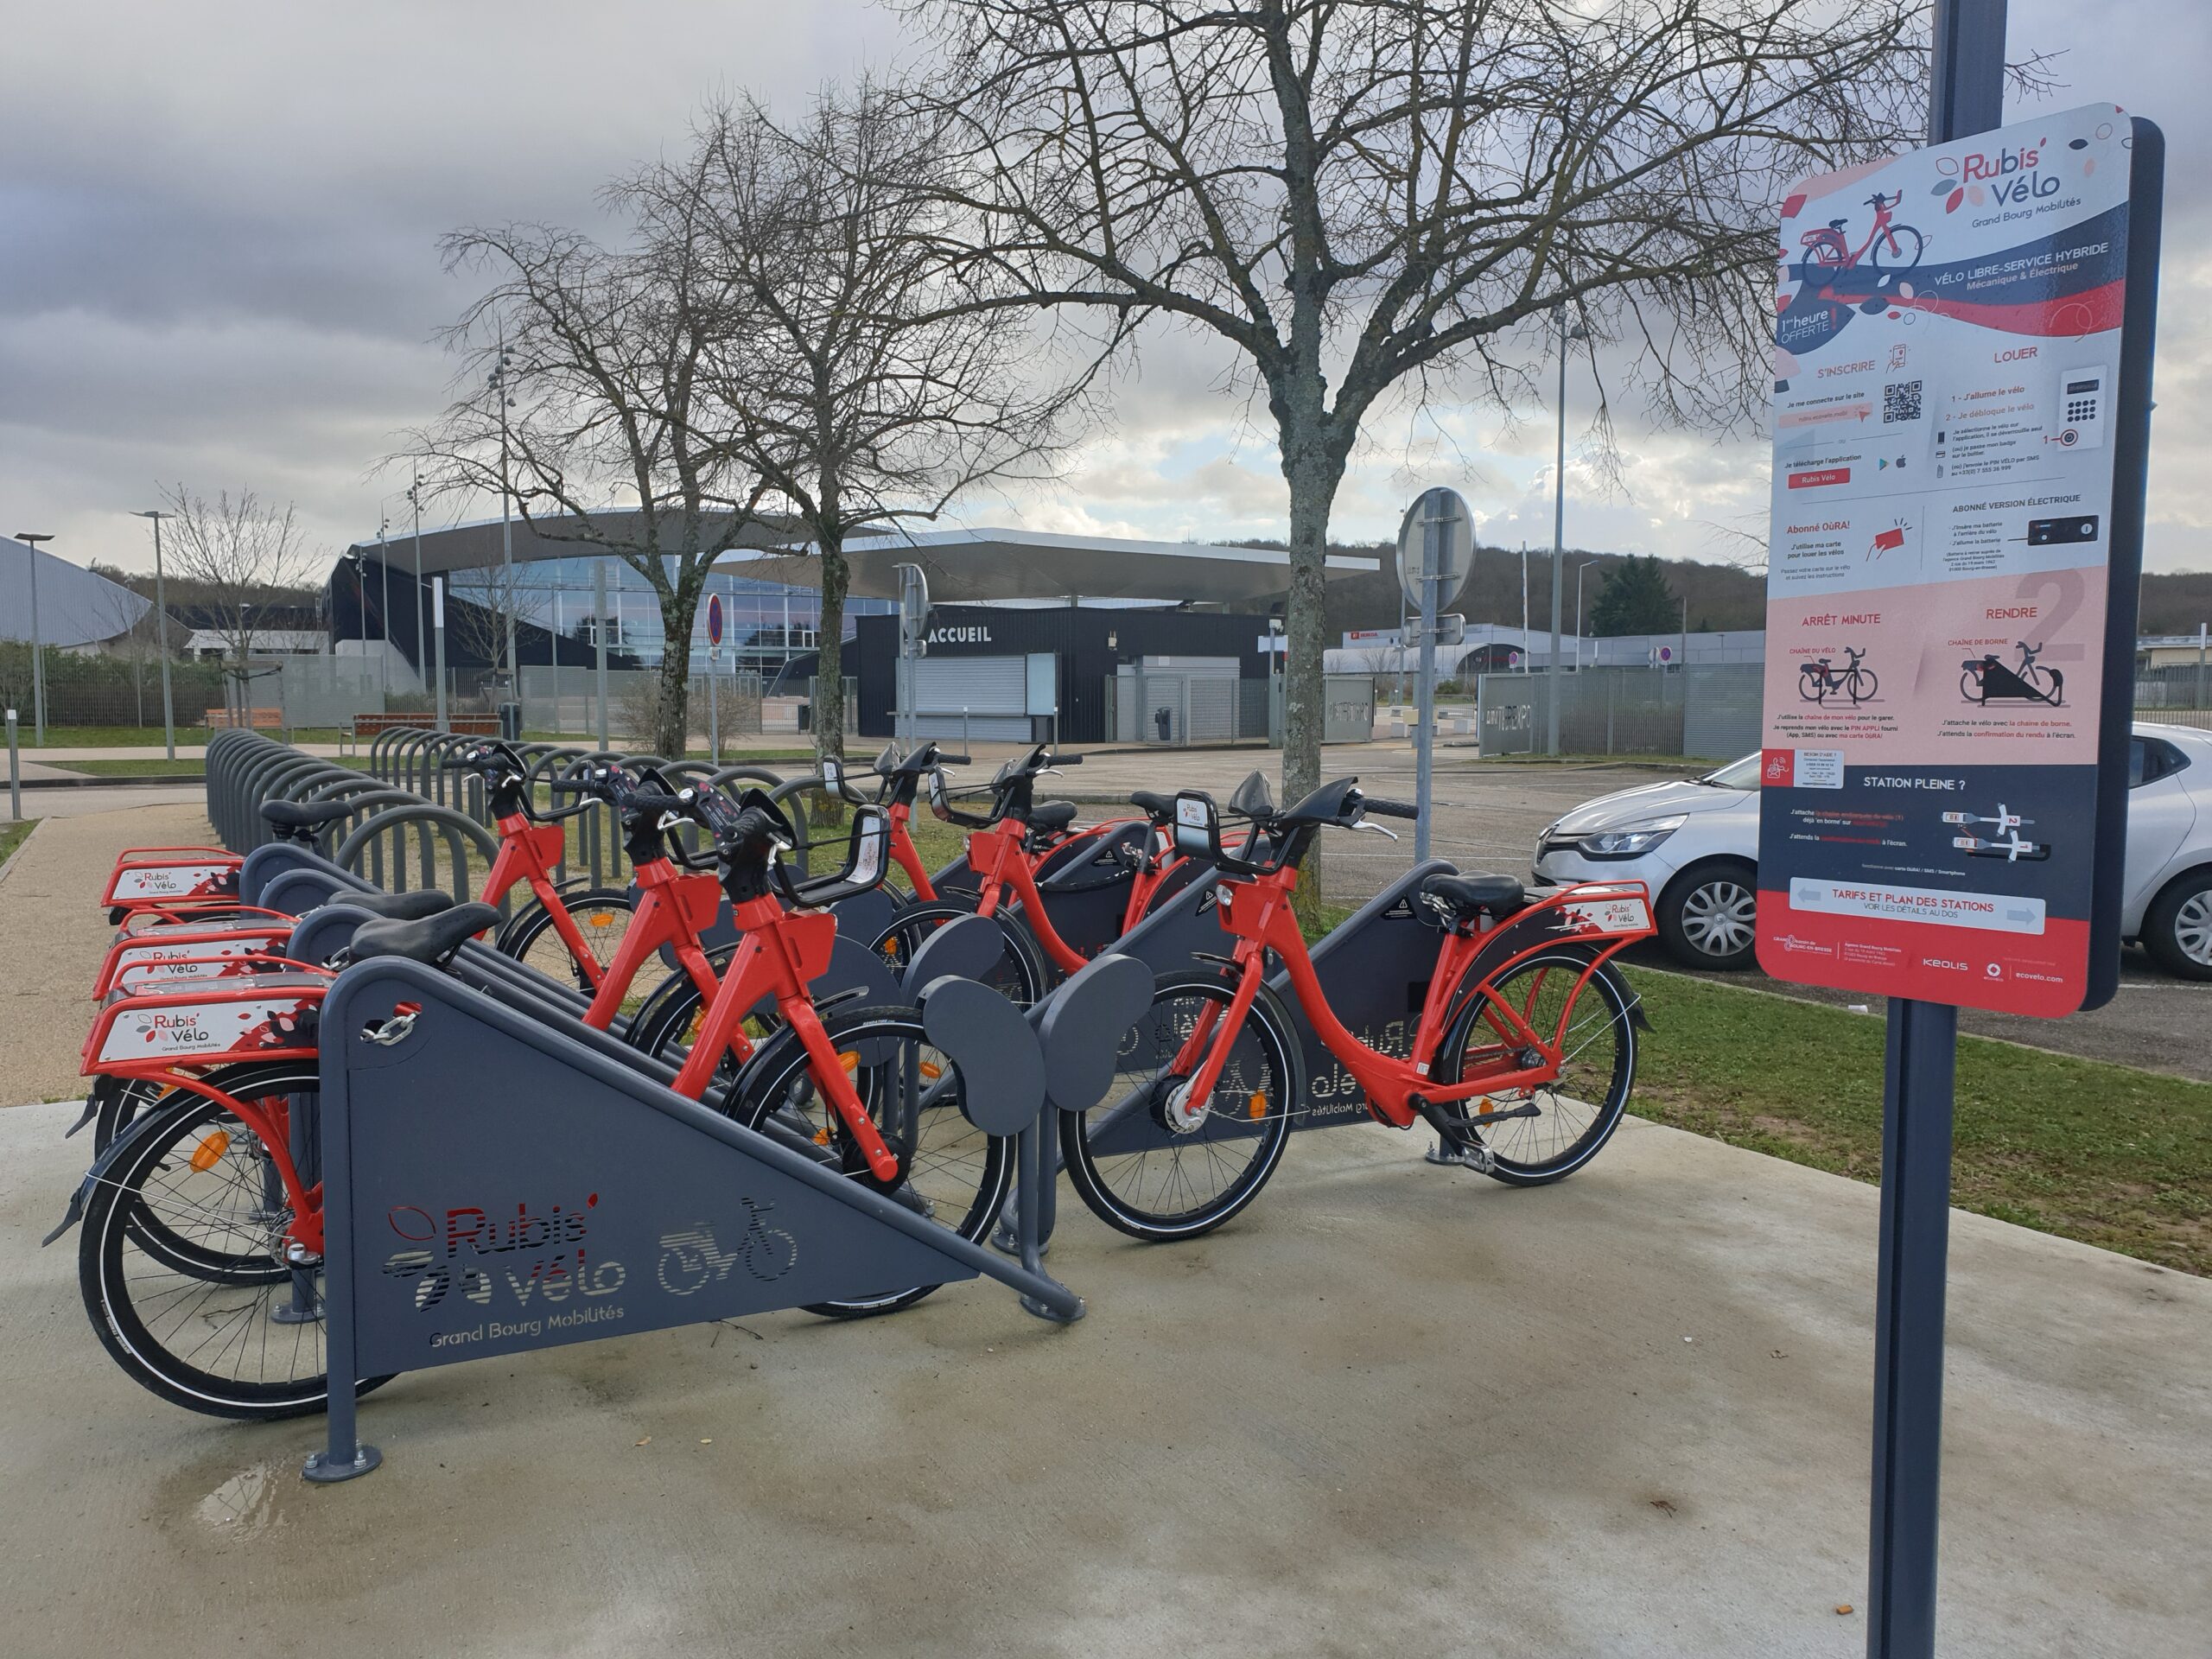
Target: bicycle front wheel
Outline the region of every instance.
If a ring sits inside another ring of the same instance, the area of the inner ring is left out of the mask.
[[[1885,234],[1874,237],[1869,253],[1870,262],[1874,267],[1898,270],[1909,270],[1918,265],[1923,251],[1924,242],[1921,232],[1908,225],[1895,225]]]
[[[1876,694],[1878,683],[1878,677],[1873,671],[1857,668],[1847,677],[1847,691],[1853,704],[1873,698]]]
[[[143,1386],[172,1402],[214,1416],[272,1421],[324,1409],[328,1395],[319,1268],[299,1284],[281,1263],[289,1212],[268,1211],[262,1148],[255,1134],[219,1102],[181,1091],[151,1112],[93,1193],[82,1222],[79,1258],[80,1290],[97,1335],[123,1370]],[[289,1096],[296,1111],[319,1091],[319,1075],[312,1065],[275,1069],[251,1080],[255,1094]]]
[[[1487,1073],[1506,1074],[1521,1069],[1517,1025],[1503,1012],[1508,1009],[1542,1041],[1559,1043],[1562,1058],[1551,1080],[1489,1097],[1499,1109],[1535,1105],[1535,1115],[1486,1124],[1480,1111],[1463,1116],[1464,1133],[1487,1146],[1495,1160],[1494,1178],[1513,1185],[1537,1185],[1561,1179],[1592,1159],[1618,1126],[1632,1087],[1636,1058],[1635,996],[1607,963],[1592,969],[1588,957],[1569,950],[1548,950],[1518,963],[1474,995],[1453,1023],[1436,1058],[1434,1074],[1445,1084],[1476,1081]]]
[[[498,948],[503,953],[563,983],[572,983],[588,995],[595,988],[592,979],[556,925],[551,910],[537,901],[519,913],[500,934]],[[627,890],[610,887],[566,896],[563,902],[588,952],[602,975],[613,960],[628,929],[633,902]]]
[[[989,1234],[1013,1180],[1014,1140],[988,1134],[969,1122],[962,1107],[963,1077],[951,1058],[928,1043],[919,1013],[909,1007],[885,1006],[833,1011],[823,1022],[871,1121],[899,1161],[899,1177],[887,1185],[871,1173],[849,1130],[824,1093],[804,1048],[794,1041],[767,1048],[738,1076],[730,1115],[751,1128],[764,1128],[771,1121],[821,1147],[852,1179],[863,1181],[972,1243]],[[890,1287],[873,1296],[806,1305],[806,1310],[826,1317],[856,1318],[898,1311],[926,1297],[936,1285]]]
[[[1174,1066],[1178,1054],[1202,1018],[1224,1019],[1235,990],[1217,975],[1193,974],[1162,978],[1149,1010],[1124,1039],[1114,1078],[1100,1104],[1084,1112],[1062,1114],[1062,1144],[1070,1181],[1088,1207],[1110,1227],[1151,1243],[1197,1237],[1225,1224],[1253,1202],[1281,1160],[1300,1094],[1300,1052],[1275,998],[1263,989],[1235,1035],[1211,1099],[1193,1103],[1188,1095],[1189,1073]]]

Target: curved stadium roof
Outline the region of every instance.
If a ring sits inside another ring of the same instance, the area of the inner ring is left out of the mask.
[[[150,601],[125,588],[53,555],[10,538],[0,537],[0,639],[31,640],[32,558],[35,556],[39,641],[47,645],[67,648],[105,641],[127,632],[152,608]]]

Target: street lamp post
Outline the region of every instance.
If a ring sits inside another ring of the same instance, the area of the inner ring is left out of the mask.
[[[158,626],[157,645],[160,658],[166,756],[172,763],[175,759],[175,728],[171,669],[167,643],[167,615],[160,525],[164,518],[175,516],[156,510],[148,510],[134,514],[151,521],[153,526],[156,585],[156,607]]]
[[[416,661],[418,675],[427,675],[429,668],[424,648],[423,605],[421,530],[420,478],[418,471],[414,474],[407,494],[413,514],[414,571],[416,588],[413,599],[417,649]]]
[[[382,592],[382,614],[380,623],[380,645],[381,684],[385,697],[388,702],[390,694],[389,662],[391,646],[388,532],[389,529],[389,516],[380,511],[379,550]]]
[[[46,702],[43,673],[42,643],[37,593],[37,544],[54,539],[54,535],[44,533],[17,532],[16,539],[26,544],[29,563],[29,597],[32,638],[35,720],[35,747],[45,747]]]
[[[498,361],[487,381],[498,401],[500,441],[499,482],[502,500],[503,607],[505,613],[505,647],[509,698],[518,696],[519,684],[517,658],[512,547],[512,493],[508,485],[509,457],[509,426],[507,411],[512,403],[507,391],[507,370],[512,357],[505,346],[503,332],[499,340]]]
[[[1560,663],[1564,580],[1564,553],[1563,533],[1567,354],[1570,341],[1587,339],[1587,330],[1580,324],[1569,325],[1566,305],[1562,303],[1553,306],[1551,316],[1558,333],[1559,355],[1557,426],[1554,477],[1554,536],[1550,654],[1548,668],[1548,753],[1556,756],[1560,751]]]

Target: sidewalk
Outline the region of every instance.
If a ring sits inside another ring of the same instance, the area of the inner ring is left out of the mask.
[[[79,1073],[79,1052],[92,1019],[92,988],[113,931],[98,901],[117,855],[129,845],[205,843],[213,838],[201,808],[191,804],[152,804],[42,820],[0,878],[0,912],[7,917],[13,969],[0,982],[0,1105],[82,1097],[86,1085]]]

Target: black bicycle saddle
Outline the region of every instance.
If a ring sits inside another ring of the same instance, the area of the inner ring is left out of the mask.
[[[1140,790],[1132,792],[1129,798],[1130,803],[1142,811],[1154,823],[1165,825],[1172,823],[1174,817],[1174,804],[1173,799],[1153,791]]]
[[[1077,815],[1077,804],[1065,801],[1046,801],[1033,804],[1027,820],[1032,829],[1051,832],[1065,830],[1071,825]]]
[[[399,957],[442,967],[470,938],[500,923],[499,911],[489,905],[474,901],[456,905],[429,917],[412,920],[388,919],[365,923],[356,931],[349,950],[354,963],[378,957]]]
[[[315,830],[348,816],[352,809],[344,803],[336,801],[298,802],[285,800],[268,800],[261,804],[260,811],[265,821],[276,827],[289,830]]]
[[[452,908],[455,902],[448,893],[435,889],[424,888],[399,893],[366,892],[334,894],[331,902],[362,910],[380,919],[408,921],[420,920]]]
[[[1460,875],[1436,874],[1423,879],[1421,893],[1452,911],[1456,918],[1463,920],[1485,914],[1497,920],[1521,910],[1526,901],[1522,883],[1512,876],[1492,874]]]

